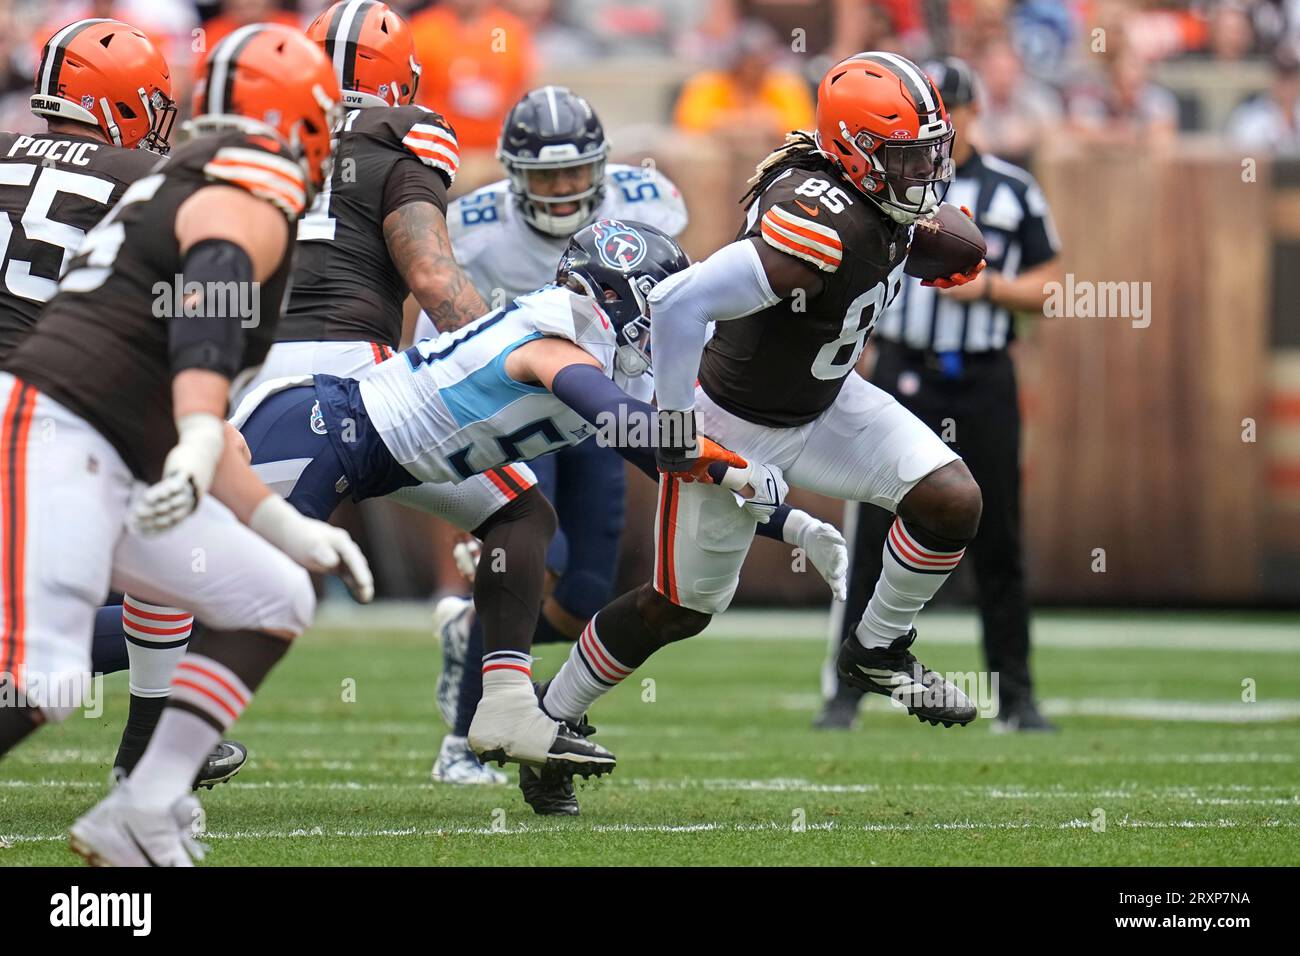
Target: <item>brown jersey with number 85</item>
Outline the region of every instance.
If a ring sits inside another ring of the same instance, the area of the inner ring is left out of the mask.
[[[909,234],[908,227],[894,224],[828,167],[815,162],[781,173],[751,205],[738,241],[753,237],[818,269],[824,285],[816,295],[804,296],[801,290],[770,307],[743,318],[718,323],[704,351],[699,374],[701,388],[718,406],[746,420],[773,427],[794,427],[814,420],[833,403],[846,376],[854,369],[871,328],[900,287]]]

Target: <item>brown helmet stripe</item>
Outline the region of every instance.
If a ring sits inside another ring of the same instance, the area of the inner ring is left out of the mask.
[[[102,18],[81,20],[68,25],[55,33],[45,45],[37,73],[35,89],[36,93],[51,96],[57,96],[58,80],[69,43],[90,26],[111,21]]]
[[[356,84],[355,71],[357,56],[357,48],[361,31],[372,7],[376,5],[374,0],[350,0],[339,5],[332,18],[326,35],[325,52],[330,58],[342,89],[347,90],[354,89]]]
[[[263,24],[250,24],[236,30],[220,42],[209,59],[205,82],[204,113],[225,113],[231,111],[230,103],[232,98],[238,59],[250,41],[265,28]]]
[[[926,74],[907,60],[894,54],[873,52],[861,55],[861,58],[877,64],[887,69],[900,79],[916,107],[918,116],[923,126],[926,121],[926,117],[938,112],[940,100],[932,82]]]

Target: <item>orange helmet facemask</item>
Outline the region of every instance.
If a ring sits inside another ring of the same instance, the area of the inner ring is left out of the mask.
[[[139,29],[113,19],[84,19],[57,30],[44,46],[30,103],[33,113],[51,118],[96,126],[112,144],[126,148],[144,148],[166,155],[176,114],[170,75],[165,59]]]
[[[217,133],[236,128],[254,135],[271,136],[285,145],[301,165],[311,188],[320,189],[326,180],[333,148],[330,134],[341,117],[341,93],[330,63],[319,47],[295,28],[260,22],[236,29],[213,48],[194,92],[193,118],[184,125],[191,134]]]
[[[385,4],[376,0],[340,0],[320,14],[307,29],[307,36],[322,46],[333,67],[343,93],[344,104],[349,107],[389,107],[409,104],[414,101],[421,70],[416,58],[413,36],[406,22]]]
[[[954,131],[941,97],[928,76],[910,60],[892,53],[868,52],[847,59],[832,67],[819,84],[816,139],[819,147],[840,169],[844,176],[895,221],[906,224],[933,211],[940,203],[952,176],[950,154]]]

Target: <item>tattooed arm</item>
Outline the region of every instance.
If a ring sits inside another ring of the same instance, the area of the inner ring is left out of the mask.
[[[453,255],[445,217],[431,202],[409,202],[390,212],[383,221],[384,236],[391,257],[415,298],[441,332],[458,328],[488,312],[488,308]]]

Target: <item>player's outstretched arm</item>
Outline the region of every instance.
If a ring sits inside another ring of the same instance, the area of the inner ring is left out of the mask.
[[[606,376],[596,359],[573,343],[557,337],[545,337],[525,344],[512,351],[506,362],[506,373],[517,381],[539,383],[598,429],[599,438],[631,463],[657,477],[651,435],[655,414],[654,407],[627,394]],[[745,459],[707,439],[702,439],[697,469],[687,479],[710,482],[709,465],[743,469],[749,467]],[[628,427],[605,427],[619,422]]]
[[[430,202],[409,202],[392,211],[384,218],[383,231],[389,253],[416,300],[440,332],[453,330],[485,314],[489,309],[454,256],[445,216]]]

